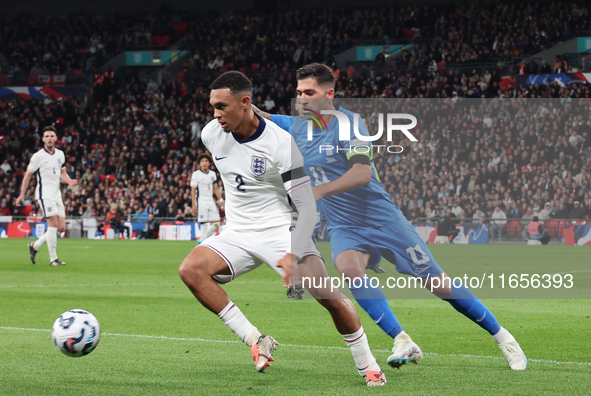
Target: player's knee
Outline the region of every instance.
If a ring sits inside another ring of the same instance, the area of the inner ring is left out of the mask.
[[[189,255],[182,262],[179,267],[179,274],[182,280],[186,283],[193,283],[197,282],[205,276],[209,276],[206,272],[202,260],[200,260],[199,256]]]
[[[341,306],[341,300],[338,299],[333,296],[331,296],[327,291],[326,295],[320,295],[325,298],[321,298],[317,300],[324,308],[325,308],[331,313],[340,311]]]
[[[365,276],[365,272],[356,265],[350,265],[349,263],[345,263],[343,264],[337,264],[337,268],[342,275],[351,279],[352,280],[355,278],[362,278]]]
[[[425,287],[431,291],[436,297],[444,299],[449,297],[452,291],[451,280],[452,279],[443,274],[439,276],[429,279],[429,281],[425,283]]]

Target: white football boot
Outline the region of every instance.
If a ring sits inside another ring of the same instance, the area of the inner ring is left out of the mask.
[[[527,366],[527,359],[520,346],[515,339],[506,329],[501,326],[500,330],[493,337],[499,346],[507,362],[512,370],[525,370]]]
[[[404,365],[411,362],[415,364],[420,360],[423,359],[423,354],[419,346],[403,331],[398,335],[395,338],[392,354],[388,358],[387,362],[391,367],[399,368]]]
[[[276,349],[279,344],[273,337],[262,334],[258,339],[256,343],[251,346],[251,351],[256,369],[259,372],[264,373],[266,368],[270,366],[270,362],[274,360],[272,356],[273,353]]]

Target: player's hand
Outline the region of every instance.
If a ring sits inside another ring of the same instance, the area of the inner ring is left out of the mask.
[[[197,209],[198,208],[193,208],[192,211],[192,215],[193,217],[197,217],[198,212]]]
[[[317,202],[323,198],[324,196],[324,194],[322,189],[319,185],[318,187],[312,187],[313,194],[316,202]]]
[[[284,287],[287,288],[291,283],[291,267],[297,263],[298,257],[288,252],[284,257],[277,262],[277,267],[282,268],[284,272],[282,279]]]
[[[69,184],[70,186],[74,186],[78,185],[78,180],[76,179],[71,179],[70,183]]]
[[[220,210],[224,211],[225,209],[225,207],[224,202],[222,202],[218,204]]]
[[[15,206],[19,206],[20,203],[24,197],[23,195],[19,195],[15,200]]]

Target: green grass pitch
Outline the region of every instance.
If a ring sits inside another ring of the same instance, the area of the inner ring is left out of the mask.
[[[0,395],[141,395],[252,394],[279,395],[436,394],[591,395],[591,300],[520,300],[498,299],[484,301],[503,326],[512,331],[530,360],[525,372],[512,372],[489,335],[443,302],[435,299],[394,299],[389,301],[405,329],[425,352],[425,360],[396,371],[385,364],[392,342],[363,311],[359,312],[371,346],[389,382],[384,388],[366,389],[341,336],[335,330],[328,314],[313,300],[287,300],[279,278],[265,265],[224,287],[231,298],[261,331],[274,337],[282,344],[275,353],[275,361],[264,375],[256,372],[248,348],[238,342],[217,317],[202,307],[180,280],[177,270],[179,264],[193,246],[191,242],[58,240],[58,254],[69,265],[62,267],[49,267],[46,246],[39,252],[36,266],[29,262],[25,239],[1,239],[0,244]],[[443,268],[484,258],[509,257],[553,267],[555,260],[586,262],[590,271],[591,255],[587,247],[547,246],[542,249],[513,245],[460,246],[456,245],[433,245],[431,249]],[[97,349],[85,358],[68,358],[53,346],[49,331],[56,318],[64,311],[75,308],[86,309],[94,314],[101,324],[102,336]],[[320,243],[320,250],[329,259],[329,244]],[[389,263],[382,263],[389,275],[396,275]],[[590,277],[582,269],[578,275]]]

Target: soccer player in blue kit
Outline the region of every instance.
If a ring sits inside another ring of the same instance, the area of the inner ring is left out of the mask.
[[[333,105],[335,82],[333,71],[326,65],[315,63],[301,67],[297,72],[297,102],[299,117],[271,115],[255,108],[259,115],[264,116],[292,134],[304,158],[305,169],[312,181],[315,200],[319,201],[326,218],[334,263],[339,272],[350,279],[365,278],[361,286],[352,283],[349,288],[358,303],[384,332],[394,339],[394,346],[387,362],[394,368],[411,362],[415,363],[423,357],[421,349],[403,329],[388,303],[383,291],[365,277],[365,269],[378,265],[382,257],[395,264],[397,272],[423,278],[425,287],[449,303],[459,312],[490,333],[499,346],[512,370],[525,370],[528,360],[514,337],[500,325],[489,309],[463,284],[453,283],[438,264],[427,246],[391,199],[378,179],[371,162],[370,143],[357,138],[353,133],[354,118],[360,116],[341,107],[337,109],[349,118],[351,127],[350,140],[339,140],[339,120],[333,115],[323,115],[327,128],[313,128],[312,139],[308,140],[308,116],[322,110],[336,110]],[[370,135],[362,121],[358,121],[359,132],[363,135]]]

